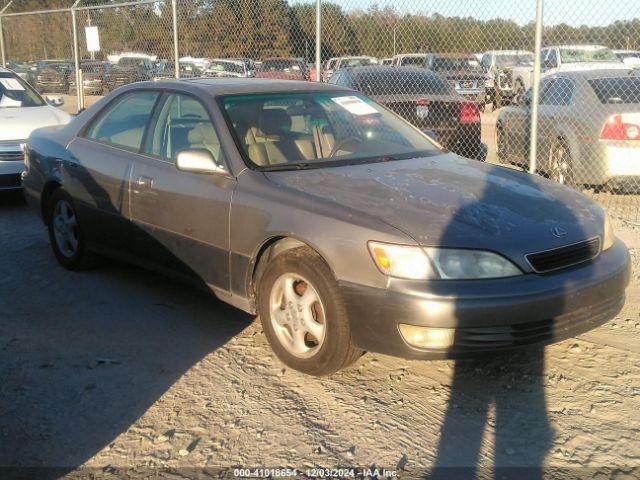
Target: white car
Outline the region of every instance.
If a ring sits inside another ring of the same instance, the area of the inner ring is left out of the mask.
[[[630,68],[609,48],[599,45],[562,45],[546,47],[541,51],[542,73],[544,77],[560,72],[579,71],[625,69]],[[531,87],[533,82],[533,61],[529,64],[522,64],[514,67],[512,72],[514,89],[514,97],[518,97]]]
[[[51,104],[62,105],[63,101],[61,97],[49,97],[45,100],[38,93],[16,74],[9,70],[0,67],[0,190],[21,189],[21,175],[25,168],[23,149],[31,132],[37,128],[56,125],[63,125],[69,122],[71,117],[66,113]]]

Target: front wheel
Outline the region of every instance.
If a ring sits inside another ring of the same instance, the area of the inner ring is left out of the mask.
[[[289,367],[307,374],[319,376],[328,375],[348,366],[364,353],[352,346],[350,327],[345,305],[336,281],[330,269],[319,255],[310,249],[302,247],[289,250],[275,257],[269,264],[259,282],[258,293],[258,308],[264,332],[273,350],[281,361]]]
[[[49,202],[47,223],[50,241],[54,254],[61,265],[70,270],[83,270],[89,268],[95,264],[95,256],[88,251],[76,210],[72,198],[61,188],[53,193]]]

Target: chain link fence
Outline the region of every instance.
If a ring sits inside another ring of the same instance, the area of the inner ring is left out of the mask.
[[[640,3],[627,0],[613,3],[602,0],[521,2],[517,6],[506,0],[445,0],[438,2],[402,0],[385,4],[375,0],[317,1],[255,0],[177,0],[128,2],[19,0],[5,3],[0,15],[3,61],[43,92],[77,93],[76,83],[82,80],[84,94],[99,96],[125,83],[156,78],[189,77],[258,77],[324,81],[349,86],[376,99],[436,139],[441,145],[463,156],[535,172],[574,187],[596,198],[619,222],[640,223]],[[536,50],[536,30],[540,30],[540,50]],[[321,17],[321,36],[317,35],[317,15]],[[536,69],[540,70],[541,80],[536,83]],[[76,62],[83,75],[76,75]]]

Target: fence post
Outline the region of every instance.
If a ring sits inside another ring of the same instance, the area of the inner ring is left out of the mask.
[[[533,174],[537,169],[538,124],[538,112],[540,91],[541,69],[541,56],[543,29],[544,0],[537,0],[535,40],[534,63],[532,92],[531,109],[530,149],[529,164],[529,172]]]
[[[315,53],[316,79],[317,83],[321,81],[321,37],[322,21],[321,4],[321,0],[316,0],[316,30]]]
[[[80,70],[79,47],[78,37],[76,8],[81,0],[76,0],[71,8],[73,41],[73,51],[75,67],[76,95],[77,93],[77,109],[79,113],[84,107],[82,104],[83,98],[82,99],[81,88],[84,86],[80,84],[81,79]]]
[[[180,78],[179,60],[178,30],[177,13],[177,0],[172,0],[173,33],[174,55],[174,70],[175,78],[178,79]]]
[[[8,8],[10,7],[14,0],[9,1],[0,11],[0,49],[1,63],[2,67],[6,67],[6,56],[4,40],[3,24],[2,23],[3,19],[3,15]]]

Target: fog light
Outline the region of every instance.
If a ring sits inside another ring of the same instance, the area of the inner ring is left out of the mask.
[[[405,341],[412,346],[419,348],[440,349],[450,348],[454,342],[455,330],[447,328],[437,328],[425,327],[403,324],[399,324],[400,331]]]

